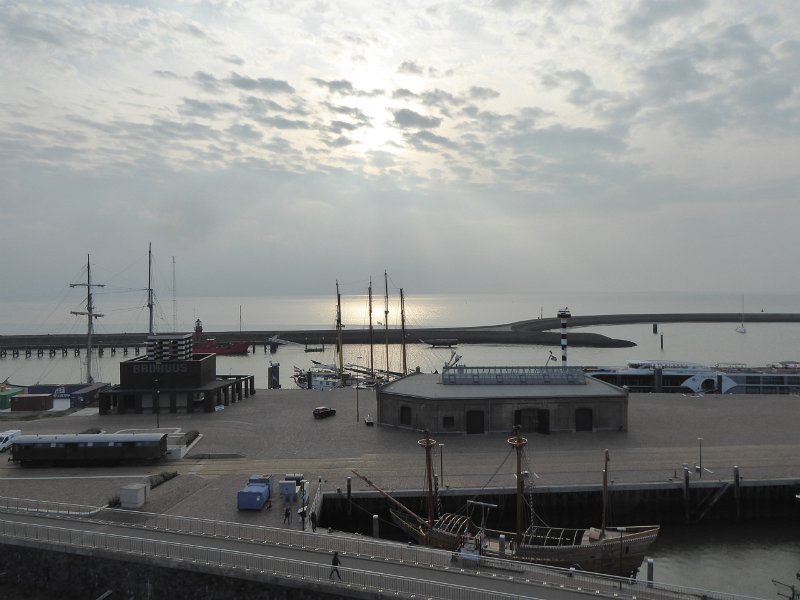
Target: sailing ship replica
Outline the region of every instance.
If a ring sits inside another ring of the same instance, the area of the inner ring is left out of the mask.
[[[431,449],[437,443],[427,434],[418,443],[426,452],[427,503],[428,519],[421,517],[379,488],[366,477],[353,470],[353,472],[394,504],[391,515],[396,524],[420,544],[463,554],[521,561],[555,567],[573,567],[580,570],[628,577],[638,570],[649,547],[656,538],[659,531],[659,525],[646,525],[610,527],[606,525],[608,488],[607,484],[608,450],[606,454],[603,481],[603,500],[602,523],[600,528],[563,528],[532,524],[522,531],[524,486],[522,467],[522,453],[527,441],[516,427],[513,435],[506,442],[516,450],[517,459],[516,470],[516,532],[487,529],[482,522],[478,527],[468,515],[447,513],[436,516],[433,489]],[[469,502],[484,508],[496,506],[478,502]]]

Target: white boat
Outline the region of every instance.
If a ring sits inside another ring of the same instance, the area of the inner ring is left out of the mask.
[[[302,389],[325,390],[337,389],[341,384],[341,378],[337,370],[318,367],[306,370],[303,370],[295,366],[294,373],[292,377],[298,387]]]
[[[744,299],[742,295],[742,299],[741,320],[740,325],[736,327],[736,331],[743,334],[747,332],[744,322]]]
[[[611,367],[583,367],[586,375],[626,388],[633,392],[652,392],[657,391],[690,393],[696,395],[708,393],[726,393],[738,384],[722,371],[699,363],[658,360],[628,360],[626,367],[617,368]]]

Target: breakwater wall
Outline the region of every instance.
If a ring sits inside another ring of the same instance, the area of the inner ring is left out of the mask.
[[[729,480],[702,480],[687,471],[688,480],[682,476],[668,482],[610,485],[608,505],[609,525],[658,524],[690,524],[709,521],[730,522],[778,518],[800,522],[800,479],[750,480],[736,480],[736,476]],[[602,485],[539,486],[525,498],[542,521],[552,526],[581,528],[600,525],[602,517]],[[381,536],[393,539],[403,539],[402,534],[391,525],[390,502],[376,491],[354,491],[348,494],[346,489],[325,493],[320,518],[323,526],[371,535],[373,516],[377,514],[381,522]],[[516,498],[514,488],[444,489],[438,494],[442,512],[463,513],[469,499],[496,505],[487,513],[486,526],[494,529],[515,530]],[[391,492],[391,496],[419,515],[427,515],[426,496],[419,489]],[[480,524],[482,517],[479,509],[474,509],[473,522]]]

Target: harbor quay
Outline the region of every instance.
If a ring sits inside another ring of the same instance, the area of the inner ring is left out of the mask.
[[[0,462],[0,476],[5,496],[101,506],[118,493],[121,486],[163,471],[174,471],[181,475],[154,489],[146,510],[228,521],[278,519],[277,511],[253,514],[237,511],[236,494],[251,474],[299,473],[327,493],[347,489],[366,492],[370,488],[351,472],[355,469],[389,492],[425,489],[425,456],[417,443],[421,433],[401,428],[365,426],[364,417],[377,411],[373,391],[344,388],[329,391],[261,389],[246,399],[210,413],[101,415],[92,407],[36,419],[2,416],[0,429],[20,429],[26,434],[77,433],[92,430],[107,432],[199,432],[199,438],[182,459],[157,464],[25,469],[6,461]],[[689,469],[690,486],[733,480],[735,466],[744,482],[776,480],[800,483],[800,397],[789,395],[733,395],[629,394],[628,431],[528,434],[525,469],[535,474],[534,486],[595,486],[601,483],[606,448],[610,453],[609,480],[612,488],[632,485],[683,483],[685,466]],[[505,433],[480,434],[438,434],[431,460],[443,490],[487,487],[514,489],[515,482]],[[312,409],[323,404],[336,410],[336,416],[314,420]]]
[[[182,458],[151,464],[47,468],[24,468],[6,461],[0,462],[1,496],[102,507],[119,495],[122,488],[168,471],[179,475],[152,489],[140,511],[227,523],[310,531],[310,523],[299,518],[299,502],[291,503],[287,520],[284,501],[278,495],[262,511],[244,511],[237,508],[237,495],[252,474],[272,474],[275,481],[289,474],[303,474],[312,498],[320,491],[323,495],[322,520],[313,535],[335,536],[337,528],[369,537],[373,531],[359,508],[349,512],[345,499],[349,488],[355,502],[380,511],[380,497],[352,473],[354,469],[400,498],[416,497],[425,486],[425,454],[418,444],[421,433],[404,429],[364,425],[364,417],[376,410],[375,392],[345,388],[328,391],[264,389],[218,411],[203,413],[100,415],[94,406],[45,416],[3,414],[0,429],[20,429],[25,434],[76,433],[95,429],[107,432],[199,432],[199,436]],[[799,398],[792,396],[685,396],[678,394],[630,394],[628,432],[529,433],[525,468],[535,475],[535,485],[557,494],[559,489],[596,490],[602,480],[605,450],[610,451],[609,476],[612,490],[657,485],[681,485],[682,474],[688,473],[692,490],[731,478],[736,465],[744,481],[767,486],[782,481],[800,492],[800,442],[796,435],[800,423]],[[491,493],[511,492],[515,484],[506,433],[438,435],[433,451],[433,466],[447,502],[461,490],[489,489]],[[315,420],[311,411],[321,404],[336,409],[335,416]],[[346,557],[346,566],[352,566],[355,559]],[[575,510],[584,510],[582,504],[571,504]],[[614,517],[625,518],[625,514],[615,510]]]

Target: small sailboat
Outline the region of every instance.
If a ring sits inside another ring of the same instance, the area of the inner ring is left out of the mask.
[[[741,320],[740,325],[736,327],[736,332],[744,334],[747,332],[744,322],[744,300],[742,295],[742,299]]]

